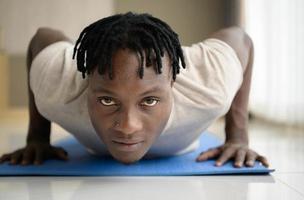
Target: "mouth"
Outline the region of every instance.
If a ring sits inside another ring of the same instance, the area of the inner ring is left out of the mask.
[[[117,150],[126,152],[130,152],[138,150],[142,145],[143,143],[143,141],[119,141],[113,140],[112,142]]]

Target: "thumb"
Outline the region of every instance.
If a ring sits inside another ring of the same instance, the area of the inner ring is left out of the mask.
[[[63,148],[59,147],[54,147],[54,150],[55,158],[62,160],[66,160],[64,161],[68,160],[68,154]]]

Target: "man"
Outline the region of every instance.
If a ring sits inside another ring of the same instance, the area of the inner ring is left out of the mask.
[[[50,122],[57,123],[70,132],[92,153],[100,156],[109,154],[122,163],[133,163],[145,157],[177,155],[193,151],[198,145],[199,135],[216,119],[224,115],[226,120],[226,139],[224,145],[204,152],[197,157],[198,162],[217,157],[216,165],[220,166],[230,159],[234,159],[234,167],[253,166],[256,159],[268,167],[267,159],[248,148],[247,117],[247,109],[253,58],[253,48],[251,40],[247,34],[239,28],[234,27],[221,30],[211,35],[209,39],[188,47],[181,47],[176,33],[164,22],[148,14],[125,13],[107,17],[91,24],[82,31],[75,45],[61,32],[46,28],[40,28],[31,41],[28,50],[28,66],[30,120],[26,147],[2,156],[0,162],[8,161],[12,164],[39,164],[48,159],[67,159],[67,153],[61,147],[55,147],[50,144]],[[71,58],[77,57],[77,62]]]

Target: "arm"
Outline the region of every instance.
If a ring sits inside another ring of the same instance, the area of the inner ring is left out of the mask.
[[[243,70],[243,81],[241,86],[239,90],[234,98],[231,106],[228,112],[225,117],[225,123],[226,141],[241,140],[248,144],[248,132],[247,128],[248,118],[247,120],[248,112],[248,106],[249,96],[251,81],[252,72],[253,56],[253,45],[251,40],[249,36],[241,29],[236,27],[231,27],[233,28],[224,29],[212,35],[212,37],[219,39],[225,42],[231,46],[235,51],[241,63]]]
[[[48,46],[56,42],[61,41],[70,41],[62,32],[48,28],[39,28],[36,33],[31,40],[28,48],[27,57],[27,67],[28,83],[29,105],[29,116],[30,114],[29,128],[27,138],[27,143],[36,140],[50,142],[50,126],[51,122],[42,116],[38,111],[35,102],[33,93],[30,87],[29,80],[29,74],[31,66],[33,60],[39,53],[41,51]]]
[[[220,39],[230,45],[235,51],[239,59],[243,69],[243,82],[239,90],[233,100],[231,107],[225,117],[225,129],[226,137],[225,144],[218,148],[212,149],[200,155],[200,160],[205,160],[211,157],[219,157],[216,162],[216,166],[220,166],[233,156],[235,161],[234,163],[236,167],[242,167],[244,162],[248,166],[253,166],[255,160],[260,160],[265,166],[269,166],[266,158],[257,154],[256,152],[248,148],[249,141],[248,138],[248,105],[253,63],[253,44],[251,38],[241,29],[237,27],[231,27],[226,29],[223,29],[211,35],[212,38]]]
[[[30,42],[27,52],[27,63],[26,61],[27,68],[29,103],[29,125],[26,146],[11,153],[5,154],[0,158],[0,164],[6,161],[10,162],[12,164],[20,164],[25,165],[34,163],[35,164],[41,164],[45,160],[54,158],[55,159],[67,160],[67,154],[62,148],[58,147],[54,147],[50,145],[50,140],[51,122],[47,119],[42,116],[37,109],[35,102],[34,96],[29,84],[29,75],[33,59],[47,46],[56,42],[64,40],[68,41],[70,40],[66,37],[59,31],[47,28],[40,28],[33,37]]]

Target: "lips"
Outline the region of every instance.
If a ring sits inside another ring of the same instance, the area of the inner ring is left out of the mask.
[[[139,150],[140,146],[141,147],[143,143],[143,141],[137,141],[121,140],[114,140],[112,141],[114,146],[117,150],[126,152],[130,152],[134,151]]]
[[[120,140],[113,140],[113,142],[123,144],[129,145],[136,144],[141,142],[143,141],[134,141]]]

